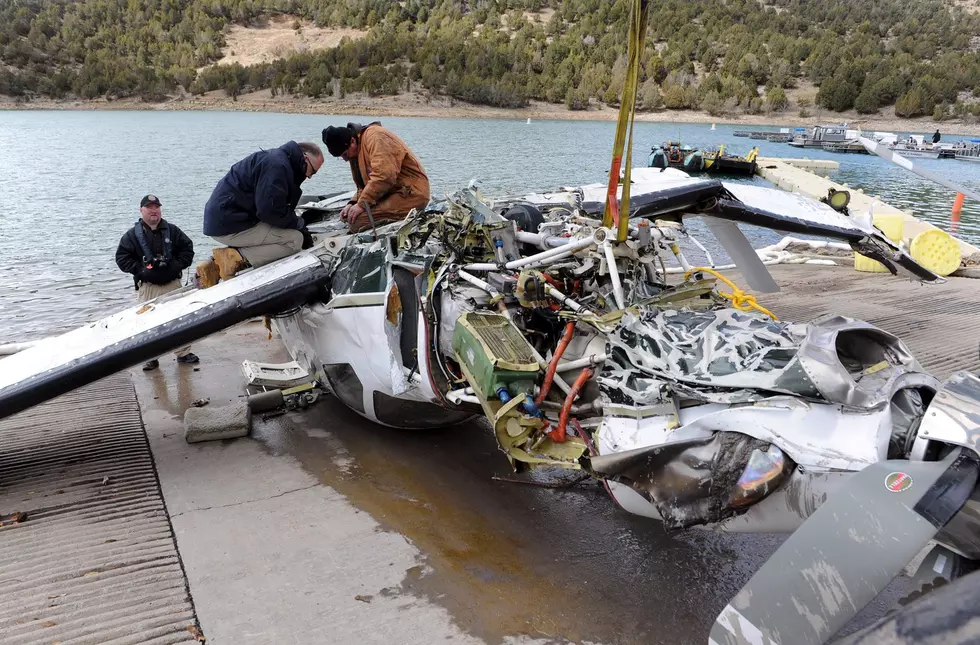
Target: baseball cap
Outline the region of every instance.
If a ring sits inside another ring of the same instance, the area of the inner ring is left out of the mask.
[[[152,194],[148,194],[141,199],[140,204],[141,208],[150,204],[162,206],[159,198]]]

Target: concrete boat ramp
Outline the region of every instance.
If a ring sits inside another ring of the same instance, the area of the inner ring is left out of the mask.
[[[587,482],[566,488],[542,488],[493,480],[510,472],[482,421],[433,432],[397,431],[368,423],[329,396],[307,410],[269,418],[256,415],[249,438],[199,444],[185,443],[181,416],[196,399],[223,406],[243,395],[242,359],[281,363],[289,357],[258,323],[248,323],[215,335],[194,345],[203,362],[195,369],[165,356],[157,373],[122,373],[0,422],[0,509],[7,525],[1,528],[0,642],[23,644],[153,643],[279,644],[348,643],[658,643],[704,645],[713,618],[782,540],[779,536],[721,535],[695,530],[666,535],[658,524],[618,511],[599,486]],[[759,295],[760,302],[784,319],[805,320],[828,311],[864,318],[904,338],[928,371],[941,378],[958,369],[980,370],[980,284],[957,277],[942,285],[924,286],[883,274],[862,274],[840,267],[778,266],[771,269],[783,292]],[[904,593],[900,578],[852,626],[867,624]]]

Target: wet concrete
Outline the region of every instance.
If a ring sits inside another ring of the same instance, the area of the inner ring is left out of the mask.
[[[236,441],[259,442],[268,455],[295,458],[308,473],[374,519],[383,530],[405,536],[423,555],[400,582],[371,592],[381,598],[419,597],[446,608],[457,628],[487,643],[513,642],[514,637],[546,642],[703,644],[718,612],[780,543],[783,536],[714,534],[696,529],[667,535],[658,523],[620,511],[601,487],[589,482],[565,489],[546,489],[492,480],[493,475],[510,476],[509,467],[484,422],[477,420],[439,431],[398,431],[370,423],[329,396],[310,409],[264,420],[256,415],[251,439]],[[197,370],[163,358],[161,371],[147,375],[134,370],[140,400],[151,417],[154,412],[178,419],[193,400],[206,397],[216,406],[233,402],[243,394],[242,359],[281,363],[289,359],[278,340],[269,341],[260,325],[250,324],[224,332],[194,345],[203,362]],[[899,591],[890,591],[864,613],[855,627],[880,616]],[[174,450],[192,449],[174,444]]]
[[[270,448],[297,456],[306,468],[386,526],[410,538],[427,556],[433,574],[407,579],[399,592],[420,593],[445,605],[464,629],[492,643],[510,635],[611,643],[703,643],[711,621],[750,573],[759,566],[777,544],[770,538],[713,535],[695,531],[669,536],[654,522],[619,511],[602,487],[589,483],[559,491],[492,480],[493,475],[510,476],[509,467],[485,425],[479,420],[441,431],[408,432],[378,427],[330,399],[295,421],[296,433],[280,427],[266,439]]]

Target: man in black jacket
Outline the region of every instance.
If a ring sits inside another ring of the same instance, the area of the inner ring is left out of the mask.
[[[143,197],[140,203],[140,219],[121,238],[115,255],[116,263],[122,271],[133,275],[135,287],[138,292],[138,302],[144,302],[180,288],[182,271],[190,266],[194,256],[193,243],[179,228],[163,219],[160,199],[151,194]],[[175,351],[178,363],[197,363],[200,359],[190,351],[190,345]],[[143,365],[144,372],[156,369],[159,364],[157,359],[152,359]]]
[[[323,163],[323,153],[315,143],[291,141],[275,149],[259,151],[234,164],[216,186],[205,207],[203,233],[228,247],[214,249],[212,261],[198,266],[197,273],[202,288],[216,283],[216,278],[229,279],[239,270],[248,266],[259,267],[314,245],[303,219],[294,212],[302,193],[301,184],[316,173]]]

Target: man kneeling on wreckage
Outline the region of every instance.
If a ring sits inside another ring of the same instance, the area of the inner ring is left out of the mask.
[[[363,126],[352,122],[343,127],[331,126],[322,130],[322,139],[332,156],[341,158],[349,163],[356,190],[354,197],[341,212],[341,219],[347,223],[351,234],[369,230],[372,226],[403,220],[412,209],[425,207],[430,197],[429,180],[418,158],[397,135],[381,126],[379,121]]]
[[[241,269],[261,266],[313,246],[313,237],[306,228],[304,220],[296,215],[295,209],[302,194],[301,184],[319,170],[324,158],[319,146],[313,143],[291,141],[275,149],[259,151],[234,164],[225,176],[219,181],[205,207],[203,233],[228,246],[213,249],[213,258],[197,267],[199,287],[208,287],[234,276]]]

